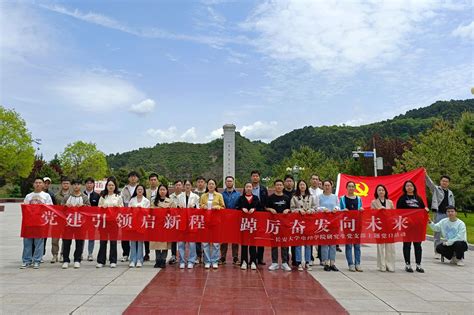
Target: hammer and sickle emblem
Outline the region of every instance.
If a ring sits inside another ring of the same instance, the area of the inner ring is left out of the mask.
[[[361,182],[357,184],[356,185],[356,192],[354,193],[355,195],[360,197],[364,197],[368,196],[369,188],[366,183],[362,182]]]

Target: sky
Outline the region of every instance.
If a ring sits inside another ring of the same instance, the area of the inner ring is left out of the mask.
[[[268,142],[289,131],[306,126],[337,125],[359,125],[389,119],[410,109],[427,106],[438,100],[473,98],[469,90],[474,84],[474,15],[472,1],[415,0],[367,1],[338,0],[238,1],[213,0],[191,1],[178,0],[154,1],[86,1],[0,1],[0,105],[14,109],[22,116],[35,139],[41,139],[40,152],[49,160],[68,144],[78,140],[96,143],[99,149],[109,154],[178,141],[204,143],[221,136],[223,124],[233,123],[246,138]]]

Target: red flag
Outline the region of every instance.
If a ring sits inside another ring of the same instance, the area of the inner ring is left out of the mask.
[[[408,180],[413,181],[417,189],[417,192],[427,206],[425,184],[425,169],[420,168],[406,173],[384,176],[372,177],[374,176],[354,176],[346,174],[339,174],[337,183],[336,194],[339,197],[344,196],[346,192],[346,183],[352,181],[356,183],[356,190],[355,194],[362,198],[363,207],[366,209],[370,208],[371,201],[375,199],[374,195],[377,185],[382,184],[387,188],[390,200],[396,205],[397,200],[403,195],[403,184]]]

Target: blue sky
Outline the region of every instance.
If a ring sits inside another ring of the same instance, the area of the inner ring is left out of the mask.
[[[469,87],[474,86],[473,66],[474,19],[472,1],[303,1],[169,1],[41,1],[1,2],[0,22],[1,74],[0,103],[8,108],[15,108],[25,120],[34,137],[43,140],[40,149],[47,159],[62,151],[67,144],[77,140],[92,141],[105,153],[114,153],[172,141],[206,142],[220,136],[223,123],[234,123],[247,138],[268,142],[289,131],[308,125],[359,125],[391,118],[410,109],[429,105],[437,100],[472,98]]]

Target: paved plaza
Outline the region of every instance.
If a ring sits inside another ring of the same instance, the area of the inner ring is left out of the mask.
[[[0,212],[0,313],[5,314],[26,313],[35,314],[119,314],[125,311],[129,314],[143,313],[147,310],[151,313],[159,313],[155,306],[172,300],[174,313],[243,313],[242,309],[230,305],[237,302],[245,304],[239,296],[251,300],[254,306],[263,305],[261,309],[246,307],[246,314],[258,314],[341,313],[342,307],[350,314],[411,314],[418,313],[441,314],[474,314],[474,252],[466,252],[465,267],[459,267],[433,259],[433,242],[424,241],[423,264],[426,274],[408,274],[403,269],[401,244],[397,244],[397,268],[395,273],[383,273],[376,270],[376,245],[362,246],[362,273],[352,273],[347,270],[344,255],[337,253],[336,264],[342,272],[326,272],[316,266],[309,276],[295,271],[290,275],[280,271],[271,273],[266,270],[244,271],[229,264],[216,271],[204,271],[201,266],[184,272],[172,266],[163,271],[153,268],[153,263],[146,263],[142,269],[129,269],[126,263],[119,263],[117,269],[95,269],[95,262],[84,261],[81,268],[62,270],[60,264],[50,264],[50,240],[44,262],[39,270],[28,269],[20,271],[22,243],[20,236],[21,212],[19,204],[6,204],[5,212]],[[298,295],[285,301],[285,290]],[[186,307],[192,299],[197,307]],[[216,307],[212,308],[205,302],[207,298]],[[176,286],[177,280],[183,286],[183,292]],[[169,292],[176,292],[176,298],[172,298]],[[198,285],[186,285],[189,276],[189,283],[198,283]],[[213,283],[222,289],[215,289]],[[95,254],[99,251],[96,243]],[[256,292],[254,297],[248,292]],[[160,307],[163,314],[166,308]],[[218,310],[220,302],[223,306]]]

